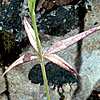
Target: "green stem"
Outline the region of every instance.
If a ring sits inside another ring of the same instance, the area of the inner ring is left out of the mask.
[[[39,40],[37,28],[35,18],[35,11],[34,11],[31,16],[32,16],[31,19],[32,17],[32,21],[34,29],[36,40],[38,50],[39,56],[40,57],[42,57],[41,53],[41,49],[39,44]]]
[[[37,45],[38,50],[39,54],[41,67],[43,76],[44,83],[47,97],[47,100],[50,100],[49,92],[48,87],[46,73],[45,68],[42,57],[41,52],[40,46],[39,43],[39,39],[36,25],[35,17],[35,13],[33,13],[32,16],[32,20],[35,33],[35,34]]]
[[[41,52],[41,48],[40,47],[38,33],[35,19],[35,4],[36,0],[32,1],[33,0],[28,0],[28,3],[31,16],[34,29],[36,40],[38,51],[38,52],[40,59],[39,58],[40,62],[42,71],[44,82],[46,92],[47,98],[47,100],[50,100],[49,92],[48,87],[46,73],[45,68],[42,55]]]
[[[48,87],[46,74],[45,67],[43,61],[41,61],[41,64],[40,62],[42,71],[44,82],[45,87],[47,98],[47,100],[50,100],[49,92]]]

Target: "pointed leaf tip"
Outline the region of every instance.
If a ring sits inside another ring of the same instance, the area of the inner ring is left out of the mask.
[[[29,40],[31,44],[38,53],[38,50],[36,42],[35,32],[34,31],[30,24],[28,22],[26,18],[24,18],[24,24],[25,30],[29,39]],[[41,46],[40,43],[40,39],[39,42],[39,46]]]
[[[73,67],[67,63],[67,62],[57,55],[55,54],[52,54],[45,56],[45,58],[54,63],[67,70],[73,73],[78,75],[78,73],[73,69],[75,68],[71,68]]]
[[[35,59],[36,59],[40,58],[37,56],[33,56],[33,54],[29,53],[27,53],[22,56],[9,66],[7,70],[3,73],[2,77],[13,68],[16,66],[20,65],[27,62],[31,61]]]
[[[59,41],[57,42],[48,49],[47,54],[50,54],[58,52],[69,47],[77,42],[82,39],[95,32],[99,30],[100,30],[100,26],[90,29],[89,30],[76,35],[68,38],[64,40]]]

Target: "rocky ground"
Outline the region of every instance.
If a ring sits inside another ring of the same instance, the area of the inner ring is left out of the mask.
[[[100,60],[99,62],[100,56],[100,38],[99,40],[100,35],[100,31],[94,33],[78,43],[75,44],[67,49],[60,52],[57,54],[71,64],[77,71],[79,73],[80,77],[78,77],[54,64],[49,62],[46,59],[45,63],[48,80],[50,94],[51,100],[98,100],[100,99],[98,95],[100,92]],[[40,14],[40,12],[37,12],[37,23],[39,31],[39,34],[41,41],[43,49],[41,50],[43,51],[45,47],[46,51],[52,44],[62,39],[68,38],[69,37],[78,33],[100,25],[100,10],[99,12],[100,6],[100,1],[98,0],[89,0],[91,1],[86,0],[88,1],[86,2],[79,3],[73,6],[72,5],[60,6],[55,9],[54,10],[47,13],[41,12],[44,14]],[[43,83],[40,66],[37,61],[33,61],[22,65],[20,65],[12,70],[2,79],[0,79],[0,100],[46,100],[46,96],[45,89]],[[24,51],[19,55],[25,54],[26,52],[30,52],[36,54],[32,47],[30,45],[26,45],[27,38],[26,37],[22,22],[22,19],[26,16],[30,22],[31,22],[27,8],[27,4],[26,0],[22,1],[18,1],[17,3],[20,2],[20,13],[16,14],[14,14],[18,11],[13,11],[11,16],[9,11],[8,15],[12,17],[9,19],[6,17],[9,20],[4,19],[3,20],[3,15],[0,15],[0,22],[2,22],[0,25],[0,29],[1,31],[5,29],[7,27],[9,32],[13,33],[15,37],[18,42],[19,43],[25,43],[26,47],[24,47],[20,50]],[[16,15],[20,20],[13,25],[14,21],[18,19],[14,19],[12,22],[12,18],[13,15]],[[2,13],[5,16],[4,10],[11,9],[7,6],[0,5],[3,9]],[[2,75],[3,71],[7,68],[5,64],[5,67],[0,66],[0,75]],[[10,4],[11,7],[16,5],[14,5],[12,1]],[[18,25],[17,29],[16,29],[15,25]],[[18,35],[14,33],[14,29]],[[14,9],[18,10],[16,6]],[[11,25],[10,27],[10,23],[11,21]],[[81,14],[82,11],[82,16]],[[25,37],[25,42],[24,40]]]

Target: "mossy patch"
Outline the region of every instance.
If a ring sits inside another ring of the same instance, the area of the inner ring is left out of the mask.
[[[16,52],[16,40],[13,34],[13,33],[8,32],[7,30],[2,30],[4,31],[0,31],[0,65],[7,65],[11,63],[12,63],[13,59],[17,58],[16,57],[17,54],[18,56],[18,52]]]

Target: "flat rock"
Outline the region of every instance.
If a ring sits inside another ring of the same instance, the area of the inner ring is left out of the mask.
[[[62,79],[63,82],[58,86],[56,82],[60,83],[59,82],[57,78],[56,80],[55,77],[51,77],[54,79],[49,79],[48,77],[49,80],[53,80],[49,85],[49,88],[51,100],[58,100],[62,98],[64,100],[86,100],[90,95],[93,90],[95,90],[99,91],[100,83],[100,39],[99,40],[100,35],[100,31],[96,32],[84,39],[83,39],[81,47],[79,45],[81,44],[77,44],[77,43],[63,51],[56,53],[70,64],[76,69],[80,76],[80,77],[73,75],[73,78],[77,79],[73,82],[72,81],[64,83],[64,79],[65,81],[67,80],[65,77],[67,74],[61,74],[66,71],[61,71],[61,69],[56,69],[58,70],[58,74],[56,71],[56,75],[61,75]],[[9,91],[10,99],[13,100],[46,100],[46,95],[44,85],[40,83],[42,78],[38,76],[40,79],[40,81],[37,83],[34,82],[35,77],[33,77],[33,80],[28,78],[31,71],[31,74],[33,70],[38,63],[38,61],[32,61],[16,67],[7,74],[7,77],[9,85]],[[99,12],[100,7],[98,1],[96,4],[95,1],[91,1],[92,11],[89,11],[86,15],[84,21],[84,30],[87,30],[93,27],[100,25],[100,21],[99,23],[100,17],[100,10]],[[46,51],[51,45],[60,40],[63,39],[67,38],[79,33],[79,28],[77,28],[68,33],[63,36],[52,36],[45,34],[41,37],[41,44],[43,48],[42,51],[43,51],[45,47]],[[26,53],[29,52],[34,54],[35,56],[36,54],[36,53],[31,46],[27,46],[26,49],[21,55]],[[3,92],[5,89],[4,79],[2,79],[0,87],[2,87],[0,91],[1,92]],[[5,96],[0,96],[1,100],[6,100],[7,97],[4,95]],[[45,64],[49,63],[47,62],[49,61],[45,60]],[[54,80],[56,81],[55,84],[53,82]],[[53,63],[52,66],[49,67],[53,67]]]

